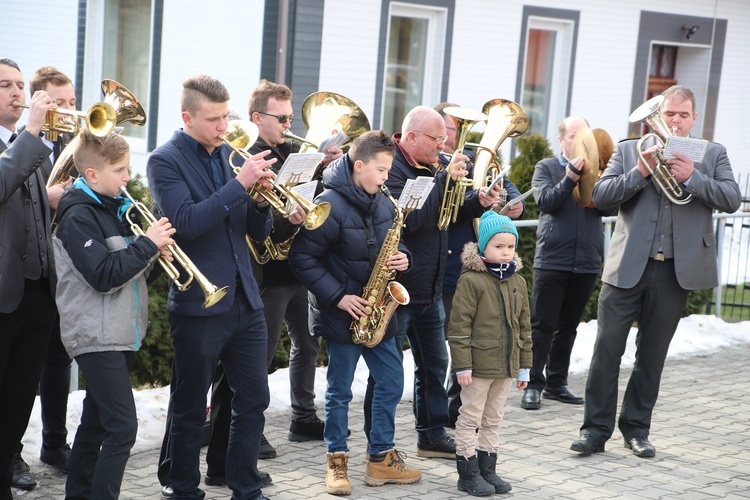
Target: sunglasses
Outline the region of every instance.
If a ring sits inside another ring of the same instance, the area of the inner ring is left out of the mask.
[[[275,117],[278,121],[280,124],[284,124],[286,122],[292,123],[294,116],[293,114],[287,115],[277,115],[258,111],[258,113],[263,115]]]

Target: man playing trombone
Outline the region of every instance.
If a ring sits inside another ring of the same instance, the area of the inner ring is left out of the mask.
[[[618,144],[604,173],[594,187],[593,200],[597,208],[606,209],[621,206],[603,272],[598,308],[598,330],[586,386],[584,416],[579,439],[573,442],[570,449],[583,455],[603,452],[605,443],[614,433],[620,364],[633,321],[638,318],[635,361],[621,407],[618,425],[627,446],[638,457],[655,457],[655,448],[649,441],[652,412],[657,400],[661,375],[668,349],[687,301],[689,290],[711,288],[718,285],[716,246],[712,217],[713,209],[731,213],[740,208],[741,196],[724,145],[709,142],[703,161],[694,163],[680,153],[671,159],[663,159],[661,143],[639,152],[641,141],[627,140]],[[674,135],[688,138],[697,118],[694,93],[685,86],[672,86],[662,93],[663,100],[654,113]],[[659,165],[670,172],[680,189],[688,192],[694,198],[688,203],[677,204],[672,201],[673,193],[665,192],[664,184],[657,185],[653,174]]]

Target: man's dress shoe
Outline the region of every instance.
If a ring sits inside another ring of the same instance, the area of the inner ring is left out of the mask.
[[[625,438],[625,447],[631,449],[634,455],[643,458],[655,457],[655,447],[650,443],[646,437],[633,437],[629,439]]]
[[[564,403],[578,405],[584,404],[584,399],[571,391],[568,386],[562,386],[558,388],[545,388],[542,395],[546,399],[552,399]]]
[[[540,398],[540,391],[536,389],[531,389],[527,388],[524,392],[521,402],[521,408],[528,410],[534,410],[539,409],[541,405]]]
[[[25,461],[21,457],[20,453],[16,453],[12,461],[13,473],[11,484],[12,487],[27,490],[33,489],[37,486],[37,482],[34,477]]]
[[[604,447],[604,443],[601,443],[592,436],[588,434],[582,434],[578,440],[574,441],[570,447],[571,450],[579,453],[585,457],[594,453],[600,453],[605,451]]]

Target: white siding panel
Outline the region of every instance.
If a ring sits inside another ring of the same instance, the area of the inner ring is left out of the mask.
[[[387,15],[387,12],[381,14],[381,1],[355,2],[348,0],[327,0],[325,4],[320,69],[319,89],[343,94],[358,104],[365,112],[371,122],[374,115],[375,91],[375,81],[377,74],[377,62],[380,31],[381,15]]]

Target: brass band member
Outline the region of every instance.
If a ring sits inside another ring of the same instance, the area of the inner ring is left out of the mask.
[[[645,162],[652,170],[656,167],[655,154],[660,147],[656,145],[645,150],[641,159],[635,139],[618,143],[607,168],[593,189],[593,200],[596,206],[605,209],[619,205],[619,214],[603,272],[598,311],[598,330],[586,386],[584,416],[579,439],[573,442],[570,449],[584,455],[604,451],[604,444],[614,433],[617,402],[619,368],[629,331],[635,319],[639,317],[635,363],[622,403],[618,424],[628,448],[638,457],[654,457],[656,448],[648,441],[653,409],[658,397],[660,379],[668,349],[686,303],[689,290],[715,287],[718,283],[718,275],[712,213],[714,209],[730,213],[740,208],[741,196],[724,145],[709,142],[703,162],[694,163],[679,153],[667,162],[667,167],[677,181],[694,197],[690,203],[682,205],[674,204],[654,182]],[[691,90],[682,86],[672,86],[662,93],[661,116],[676,135],[688,138],[697,118],[695,96]]]

